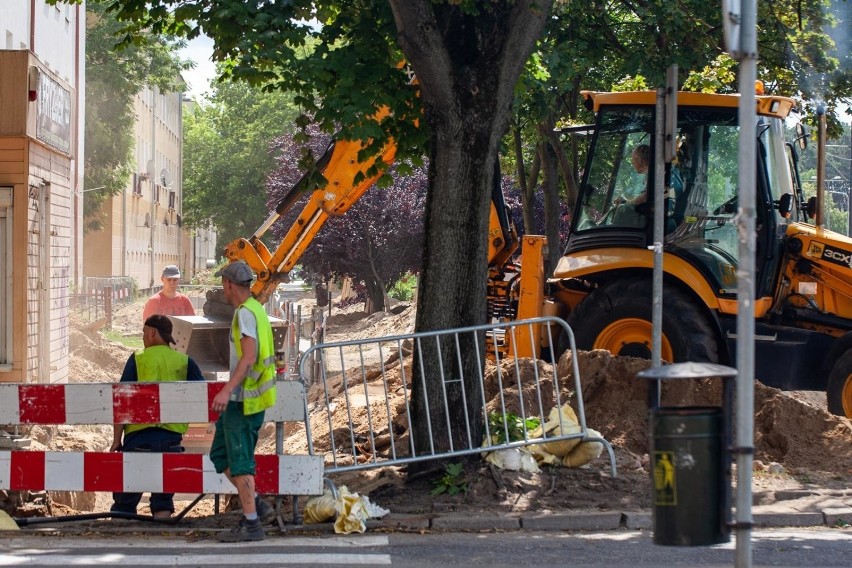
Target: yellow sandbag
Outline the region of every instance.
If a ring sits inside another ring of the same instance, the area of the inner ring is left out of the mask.
[[[4,511],[0,509],[0,530],[20,530],[20,528],[14,520]]]
[[[360,496],[356,494],[350,494],[348,495],[340,495],[336,503],[337,517],[334,524],[335,533],[340,534],[349,534],[354,532],[363,533],[366,529],[365,521],[370,517]]]
[[[567,467],[579,467],[584,465],[599,457],[603,449],[603,443],[595,441],[583,441],[576,446],[570,453],[563,458],[562,464]],[[600,433],[589,428],[587,431],[590,437],[597,437],[602,439],[603,437]]]
[[[532,445],[528,447],[530,452],[538,464],[557,465],[561,465],[561,459],[545,450],[541,445]]]
[[[308,499],[305,506],[304,517],[305,524],[315,524],[325,522],[333,518],[336,512],[335,505],[335,500],[328,489],[320,496],[315,496]]]
[[[566,435],[579,434],[581,431],[577,417],[570,405],[566,403],[559,409],[555,408],[551,409],[547,421],[541,426],[530,432],[530,437],[543,437],[547,434],[553,437]],[[542,449],[549,454],[561,458],[565,456],[575,448],[580,442],[579,438],[548,442],[541,444]]]

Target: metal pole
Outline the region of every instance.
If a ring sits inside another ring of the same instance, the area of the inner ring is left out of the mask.
[[[739,568],[750,568],[752,564],[751,530],[752,524],[752,490],[754,399],[754,334],[755,254],[756,247],[755,226],[755,197],[756,116],[755,93],[757,53],[756,32],[756,0],[743,0],[739,58],[739,89],[740,93],[739,118],[739,198],[738,229],[739,251],[737,336],[736,356],[738,371],[736,409],[737,486],[736,497],[736,543],[735,566]]]
[[[652,307],[652,369],[661,366],[662,326],[663,273],[664,205],[664,173],[665,169],[663,151],[664,142],[665,98],[665,89],[657,88],[656,104],[654,169],[654,191],[653,244],[650,248],[653,252]],[[659,388],[657,394],[659,398]]]
[[[845,180],[845,184],[844,191],[841,193],[845,196],[847,205],[847,229],[846,233],[848,236],[852,236],[852,125],[850,125],[849,140],[848,148],[850,153],[849,164],[849,171],[848,176]],[[845,148],[847,147],[839,143],[838,145],[826,145],[826,148]],[[836,169],[842,174],[838,166]],[[844,125],[844,134],[846,129]],[[841,138],[840,143],[844,140]]]
[[[825,211],[825,201],[826,189],[825,177],[826,127],[826,110],[823,104],[819,103],[816,110],[818,119],[817,142],[817,183],[816,192],[817,200],[816,223],[817,228],[821,229],[826,227]]]

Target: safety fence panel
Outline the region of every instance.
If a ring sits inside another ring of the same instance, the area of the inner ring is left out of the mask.
[[[115,383],[44,385],[0,384],[0,423],[22,425],[45,424],[125,424],[215,421],[219,415],[210,410],[213,399],[223,386],[223,382],[192,381],[159,383]],[[25,451],[0,451],[0,489],[23,490],[112,491],[137,492],[237,493],[225,476],[216,473],[207,455],[198,454]],[[285,495],[320,495],[323,488],[322,458],[310,455],[282,455],[278,454],[257,455],[256,485],[259,493]],[[283,430],[283,424],[294,423],[298,427],[305,423],[304,387],[297,381],[278,381],[276,405],[266,411],[265,420],[273,422]]]
[[[560,444],[599,443],[608,453],[613,477],[617,474],[612,446],[597,433],[587,428],[574,337],[571,328],[560,318],[548,317],[455,329],[315,345],[301,357],[301,379],[308,384],[309,453],[325,456],[325,474],[395,465],[531,446],[557,451]],[[555,340],[561,335],[572,353],[570,377],[559,377],[549,354],[559,351]],[[415,425],[413,394],[415,380],[421,392],[437,388],[439,403],[426,407]],[[514,347],[525,343],[542,345],[546,357],[516,357]],[[464,355],[475,357],[480,371],[465,376],[459,363]],[[467,393],[476,393],[480,411],[468,414]],[[462,404],[449,402],[451,390],[462,393]],[[509,345],[509,357],[504,357],[493,345]],[[428,369],[438,370],[427,377]],[[480,439],[473,435],[482,430]]]
[[[134,280],[130,277],[83,277],[82,293],[92,296],[103,295],[106,290],[114,303],[129,303],[133,301],[134,297]]]

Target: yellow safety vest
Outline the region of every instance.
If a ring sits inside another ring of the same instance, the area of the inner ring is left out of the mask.
[[[173,350],[169,347],[164,345],[159,345],[146,348],[144,351],[135,354],[138,382],[162,382],[183,381],[187,379],[188,359],[187,355]],[[157,427],[183,434],[187,431],[188,427],[187,423],[170,423],[168,424],[129,424],[124,427],[125,435],[137,431],[152,427]]]
[[[255,362],[250,368],[242,385],[244,414],[248,415],[255,414],[273,406],[276,401],[275,376],[274,340],[268,317],[262,305],[255,298],[250,297],[236,309],[248,309],[255,317],[257,325],[257,358]],[[232,336],[238,358],[242,358],[241,335],[238,325],[238,317],[236,311],[232,323]]]

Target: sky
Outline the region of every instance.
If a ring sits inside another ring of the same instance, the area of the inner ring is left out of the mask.
[[[181,57],[195,62],[195,67],[182,73],[185,80],[188,84],[187,95],[191,98],[198,100],[209,91],[209,83],[215,76],[215,66],[211,59],[213,47],[213,40],[203,35],[188,42],[187,47],[179,51]]]

